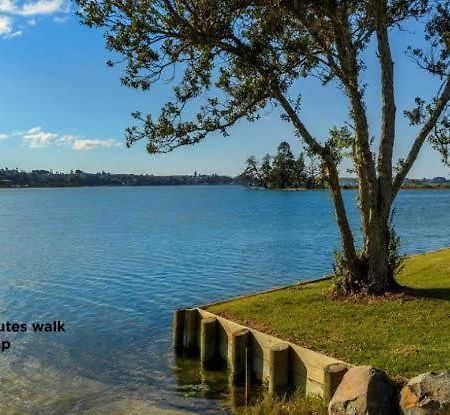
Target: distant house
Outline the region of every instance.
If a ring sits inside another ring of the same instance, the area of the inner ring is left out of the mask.
[[[35,169],[34,171],[33,169],[31,173],[37,175],[50,175],[51,173],[50,171],[39,169]]]
[[[339,179],[341,187],[353,187],[358,185],[358,180],[357,178],[347,177],[340,177]]]
[[[435,178],[431,179],[431,182],[436,183],[446,183],[447,181],[448,180],[444,177],[437,176],[439,177],[433,177]]]

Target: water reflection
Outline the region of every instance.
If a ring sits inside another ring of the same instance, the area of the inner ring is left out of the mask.
[[[71,415],[75,414],[88,415],[193,415],[195,414],[186,408],[183,399],[174,397],[164,393],[159,393],[155,402],[155,390],[143,388],[136,390],[127,390],[119,386],[100,382],[93,379],[65,371],[61,371],[51,366],[44,366],[36,359],[30,358],[23,361],[21,365],[8,365],[4,359],[0,366],[1,375],[0,382],[0,388],[2,395],[0,402],[0,415]],[[226,375],[222,372],[203,372],[203,379],[199,371],[195,369],[194,360],[181,362],[181,360],[175,365],[180,369],[175,371],[180,382],[178,389],[184,396],[194,398],[191,403],[202,409],[202,405],[196,398],[225,400],[227,396],[227,390],[221,386]],[[202,410],[212,414],[225,412],[221,409],[208,410],[204,407]]]
[[[173,371],[174,372],[177,386],[177,391],[184,396],[194,398],[198,398],[212,400],[217,400],[222,402],[222,413],[237,414],[246,405],[245,385],[234,385],[231,372],[224,364],[218,364],[215,368],[210,367],[206,368],[202,365],[197,357],[182,355],[175,357]],[[262,385],[253,380],[248,390],[250,403],[262,397],[263,389]]]

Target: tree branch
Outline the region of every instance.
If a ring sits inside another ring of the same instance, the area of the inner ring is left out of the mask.
[[[355,122],[356,138],[358,161],[362,170],[362,177],[366,180],[370,187],[372,193],[376,193],[376,172],[369,141],[369,132],[365,106],[362,98],[363,94],[359,85],[359,65],[355,48],[351,36],[347,12],[343,6],[338,15],[333,17],[333,23],[335,32],[336,46],[343,75],[341,80],[346,90],[350,101],[352,116]]]
[[[345,254],[346,259],[349,261],[350,269],[355,269],[358,260],[354,243],[353,235],[347,218],[347,214],[340,187],[337,166],[328,148],[321,145],[312,136],[301,121],[289,102],[279,89],[276,89],[274,95],[290,118],[300,134],[312,151],[321,157],[326,166],[328,173],[328,179],[335,209],[337,221],[340,231],[342,244]]]
[[[401,168],[397,174],[394,180],[392,192],[392,197],[394,198],[416,159],[427,137],[437,122],[443,111],[450,100],[450,76],[445,82],[445,86],[436,102],[436,104],[428,119],[417,136],[413,144],[407,157],[403,163]]]
[[[395,128],[396,112],[394,86],[394,78],[393,63],[387,28],[387,8],[386,1],[378,0],[374,1],[376,9],[375,16],[376,33],[379,58],[381,69],[382,101],[382,110],[381,131],[378,161],[379,188],[383,190],[382,201],[386,208],[389,208],[392,200],[392,165],[393,149],[395,138]]]
[[[282,93],[278,87],[272,87],[272,89],[274,96],[280,103],[282,107],[291,120],[294,126],[300,134],[305,142],[314,153],[324,158],[325,150],[323,146],[315,139],[313,137],[302,122],[293,108],[289,102],[286,98]]]
[[[351,115],[355,125],[354,159],[359,178],[359,199],[361,210],[363,233],[366,235],[370,234],[370,229],[372,216],[371,211],[376,207],[378,190],[376,171],[369,140],[369,129],[364,102],[362,97],[363,93],[359,85],[359,65],[355,48],[351,36],[347,12],[344,6],[337,15],[331,16],[334,28],[336,46],[343,75],[341,79],[350,102],[351,111]]]
[[[336,216],[340,231],[342,244],[345,254],[346,259],[349,261],[350,269],[354,269],[358,260],[354,243],[353,235],[348,220],[345,205],[342,196],[342,192],[340,186],[338,173],[336,165],[332,157],[328,154],[325,158],[325,164],[328,174],[328,180],[335,208]]]

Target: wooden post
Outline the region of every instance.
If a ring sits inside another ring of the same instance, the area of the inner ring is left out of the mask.
[[[245,355],[246,355],[245,351],[248,344],[249,337],[250,333],[248,329],[241,329],[230,334],[228,348],[229,346],[229,356],[228,360],[231,371],[231,374],[233,383],[240,383],[245,381],[245,366],[246,362]]]
[[[185,312],[186,316],[185,320],[184,343],[184,349],[190,354],[197,354],[199,347],[198,341],[199,333],[199,314],[197,309],[187,309]]]
[[[179,309],[174,312],[173,319],[173,347],[177,353],[181,352],[183,348],[183,344],[185,324],[185,309]]]
[[[200,324],[200,358],[201,364],[206,367],[213,363],[217,358],[217,325],[218,323],[215,317],[201,319]]]
[[[227,370],[228,377],[227,375],[228,385],[228,399],[231,406],[233,408],[240,406],[241,404],[239,397],[239,393],[238,389],[235,384],[235,382],[233,378],[233,374],[231,370]]]
[[[335,363],[336,364],[331,364],[327,366],[324,370],[324,391],[323,395],[324,401],[327,405],[330,402],[333,396],[343,377],[348,370],[348,367],[343,364]]]
[[[271,347],[269,351],[269,358],[268,362],[269,368],[268,374],[269,374],[268,385],[270,394],[281,394],[287,392],[290,385],[289,362],[289,345],[283,343]]]

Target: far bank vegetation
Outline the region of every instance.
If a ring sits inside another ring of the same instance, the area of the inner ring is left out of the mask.
[[[240,182],[247,186],[259,188],[283,190],[306,189],[321,189],[325,188],[325,182],[323,178],[321,166],[316,157],[301,152],[297,158],[295,158],[288,142],[282,142],[278,147],[276,155],[266,154],[260,162],[253,156],[249,157],[246,162],[246,167],[240,176]]]

